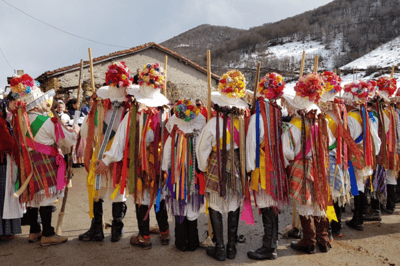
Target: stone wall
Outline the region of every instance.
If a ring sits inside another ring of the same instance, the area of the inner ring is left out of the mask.
[[[195,68],[182,62],[171,56],[168,56],[167,77],[168,82],[167,91],[167,96],[170,101],[174,101],[181,98],[186,97],[193,99],[202,99],[206,104],[207,100],[207,75],[201,72]],[[136,69],[142,69],[145,64],[158,62],[164,67],[164,59],[165,53],[155,48],[150,48],[135,54],[121,57],[94,65],[94,76],[96,85],[102,85],[104,82],[105,76],[108,66],[114,62],[124,61],[133,74],[136,74]],[[61,87],[64,88],[72,88],[78,86],[78,80],[79,70],[78,70],[57,76]],[[90,84],[90,72],[89,67],[84,67],[82,81]],[[214,79],[212,79],[212,85],[216,88],[218,82]]]

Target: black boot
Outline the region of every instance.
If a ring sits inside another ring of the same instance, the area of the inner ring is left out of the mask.
[[[52,219],[52,206],[44,206],[39,208],[40,216],[41,216],[43,229],[42,236],[49,237],[55,235],[55,233],[54,229],[51,225]]]
[[[146,250],[151,249],[152,245],[150,237],[150,224],[149,218],[148,216],[146,220],[143,219],[145,218],[149,208],[148,205],[144,205],[138,206],[140,205],[136,204],[136,216],[139,230],[139,234],[136,236],[132,236],[130,240],[130,243],[135,246],[139,246]]]
[[[215,242],[216,242],[215,247],[211,247],[207,248],[206,252],[208,256],[212,257],[219,261],[225,261],[226,257],[225,248],[223,237],[223,226],[222,215],[220,212],[216,211],[211,208],[209,208],[209,213],[213,231]]]
[[[384,212],[388,214],[393,214],[394,210],[395,210],[396,198],[396,185],[387,185],[387,201],[386,208],[382,210]]]
[[[342,207],[339,207],[338,202],[334,203],[334,207],[336,215],[338,222],[337,222],[333,220],[331,222],[331,228],[332,232],[331,232],[333,237],[341,237],[343,236],[341,230],[342,229],[341,222],[342,211]]]
[[[39,210],[38,208],[34,208],[28,207],[26,215],[30,226],[30,233],[28,241],[30,243],[34,243],[41,239],[41,227],[39,223],[38,222],[38,216]]]
[[[176,216],[175,217],[175,244],[176,248],[182,251],[184,251],[188,250],[188,222],[186,217]]]
[[[198,226],[197,219],[193,221],[191,221],[187,220],[188,238],[188,250],[190,251],[194,251],[198,248],[200,244],[198,230]]]
[[[160,203],[160,208],[159,212],[156,212],[156,219],[159,227],[160,233],[160,240],[163,246],[164,245],[168,245],[170,240],[169,227],[168,220],[168,216],[167,209],[165,204],[165,200],[162,200]],[[154,207],[154,210],[156,210],[156,207]]]
[[[116,202],[112,204],[112,213],[113,217],[111,233],[111,242],[118,242],[121,238],[121,237],[124,233],[123,228],[124,224],[122,221],[126,214],[127,208],[125,202]]]
[[[364,193],[360,192],[359,191],[359,195],[355,196],[354,197],[354,211],[352,220],[346,222],[346,226],[347,225],[352,228],[357,230],[362,231],[364,230],[363,225],[363,214],[364,206],[363,201]]]
[[[103,226],[103,209],[102,205],[103,201],[104,200],[100,199],[96,202],[95,200],[93,203],[93,209],[94,217],[91,222],[91,226],[89,230],[83,234],[79,235],[79,240],[84,241],[101,241],[104,239]]]
[[[226,251],[228,260],[229,259],[234,259],[236,255],[237,251],[236,247],[238,236],[237,236],[239,220],[240,213],[240,209],[239,207],[236,211],[232,212],[228,212],[228,236],[227,251]]]
[[[250,259],[259,260],[267,260],[265,259],[273,260],[277,258],[277,254],[276,250],[278,245],[278,215],[274,213],[273,208],[263,208],[261,210],[264,230],[263,243],[262,247],[254,251],[249,251],[247,254]]]
[[[367,214],[363,215],[363,220],[368,221],[381,221],[381,217],[380,204],[378,199],[371,198],[371,207]]]

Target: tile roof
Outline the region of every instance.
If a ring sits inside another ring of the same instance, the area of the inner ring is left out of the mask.
[[[98,62],[118,56],[128,55],[134,53],[135,53],[151,48],[155,48],[160,50],[174,57],[179,60],[183,61],[185,63],[190,65],[203,73],[207,73],[207,69],[204,68],[190,60],[167,48],[154,42],[151,42],[125,50],[113,52],[108,55],[101,56],[93,59],[93,63],[94,65]],[[64,67],[51,71],[47,71],[42,74],[36,78],[38,80],[45,79],[58,74],[65,71],[77,69],[80,67],[80,63]],[[212,73],[212,78],[219,80],[220,77],[217,75]],[[82,65],[89,65],[89,61],[84,61]]]

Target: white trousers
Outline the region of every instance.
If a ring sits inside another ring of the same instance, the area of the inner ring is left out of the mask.
[[[221,213],[226,212],[231,212],[235,211],[239,208],[240,202],[238,195],[239,194],[232,195],[228,195],[228,198],[225,200],[222,198],[216,193],[210,193],[210,202],[209,207],[212,209]]]
[[[112,187],[101,187],[99,193],[99,199],[105,200],[106,196],[110,199],[112,203],[117,202],[124,202],[126,201],[125,192],[126,194],[126,189],[125,189],[123,194],[120,193],[120,189],[119,191],[114,199],[111,199],[110,197],[114,191],[115,189]]]
[[[260,186],[258,192],[255,192],[256,202],[258,206],[259,209],[274,207],[278,205],[276,201],[270,195],[266,194],[266,191],[262,189],[261,190]]]

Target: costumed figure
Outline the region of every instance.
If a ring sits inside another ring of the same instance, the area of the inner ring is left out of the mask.
[[[18,148],[15,140],[12,135],[12,131],[10,122],[6,120],[7,116],[7,112],[8,100],[0,100],[0,177],[0,216],[1,220],[0,227],[0,240],[12,240],[16,234],[22,234],[21,225],[21,219],[23,215],[23,208],[18,198],[14,197],[15,189],[18,183],[18,167],[19,163],[15,159],[19,159],[18,154]]]
[[[215,247],[209,247],[206,254],[222,262],[225,258],[234,259],[236,255],[237,234],[240,214],[240,206],[244,198],[250,199],[245,170],[246,155],[245,154],[245,142],[246,124],[248,124],[249,112],[247,103],[241,99],[245,94],[245,79],[243,75],[240,71],[232,70],[222,76],[219,82],[218,92],[213,92],[211,96],[211,100],[214,104],[214,109],[216,112],[216,117],[212,118],[203,129],[196,147],[196,156],[198,160],[198,166],[199,170],[206,173],[206,194],[209,205],[209,213],[215,241]],[[222,212],[228,212],[228,237],[227,250],[225,253],[225,245],[223,235],[223,227]]]
[[[314,104],[319,102],[324,90],[324,83],[321,77],[316,73],[311,73],[300,78],[295,87],[296,95],[294,98],[284,95],[282,102],[283,106],[287,108],[288,112],[296,115],[288,124],[282,136],[283,150],[285,157],[290,163],[288,167],[289,189],[289,194],[297,210],[303,230],[303,238],[298,242],[292,242],[291,247],[296,250],[311,254],[315,253],[315,247],[317,243],[322,252],[327,252],[330,247],[328,235],[329,222],[326,216],[326,211],[328,203],[328,192],[329,186],[327,183],[329,172],[328,164],[329,160],[328,146],[333,145],[332,140],[328,132],[327,122],[324,114],[317,114],[319,108]]]
[[[367,108],[367,104],[368,100],[376,90],[376,81],[371,81],[366,82],[360,81],[353,82],[344,86],[345,93],[343,95],[346,104],[347,114],[348,130],[352,138],[357,145],[358,150],[353,143],[349,141],[348,158],[348,170],[350,178],[351,189],[351,193],[354,197],[354,211],[352,220],[346,222],[346,225],[360,231],[363,231],[363,214],[366,202],[365,191],[365,182],[368,177],[373,174],[373,170],[376,164],[375,156],[379,149],[379,137],[373,135],[377,128],[371,120]]]
[[[399,170],[398,157],[399,144],[398,127],[398,117],[395,105],[390,103],[392,97],[397,88],[397,83],[394,78],[382,77],[377,80],[378,90],[374,99],[371,103],[374,117],[378,126],[378,135],[382,145],[378,151],[376,160],[377,166],[371,178],[367,180],[367,186],[371,195],[371,209],[364,218],[365,220],[380,221],[381,219],[380,206],[383,206],[382,211],[392,214],[395,208],[397,178]],[[386,179],[381,178],[383,171],[386,171]]]
[[[261,213],[262,217],[264,231],[263,242],[263,246],[255,251],[249,251],[247,254],[249,258],[257,260],[273,259],[277,259],[278,235],[278,213],[282,206],[288,204],[288,181],[287,179],[281,138],[282,134],[282,116],[281,107],[277,105],[276,100],[282,96],[286,84],[280,74],[274,73],[269,73],[261,79],[258,85],[257,92],[256,113],[251,116],[248,132],[246,138],[247,171],[251,173],[251,188],[255,196],[255,201]]]
[[[79,236],[79,240],[84,241],[101,241],[104,239],[103,226],[103,202],[108,193],[112,202],[112,219],[111,241],[115,242],[119,241],[123,233],[123,219],[127,211],[125,191],[121,190],[122,162],[104,165],[101,172],[96,171],[96,166],[103,158],[105,151],[109,150],[112,143],[116,142],[116,133],[126,109],[125,101],[128,87],[132,85],[130,78],[130,71],[126,66],[124,62],[119,62],[108,66],[108,70],[105,74],[105,79],[107,86],[99,88],[94,96],[95,101],[87,117],[83,123],[81,133],[82,137],[87,139],[84,162],[88,172],[87,185],[89,200],[89,213],[91,220],[91,225],[89,230]]]
[[[197,219],[200,213],[200,209],[204,202],[204,198],[205,184],[204,175],[199,172],[197,168],[197,160],[195,151],[199,136],[202,129],[206,123],[205,117],[200,113],[200,109],[189,99],[184,99],[178,101],[175,107],[174,115],[167,121],[166,128],[168,130],[169,136],[164,146],[163,157],[162,170],[167,172],[168,177],[166,183],[167,194],[166,199],[169,210],[175,218],[175,246],[182,251],[195,251],[199,245],[199,239],[197,225]]]
[[[334,97],[343,89],[340,85],[342,79],[334,73],[326,70],[321,76],[325,83],[324,92],[318,105],[322,112],[324,113],[328,123],[328,131],[333,144],[329,146],[329,172],[328,181],[330,188],[329,208],[331,208],[332,200],[336,219],[328,216],[331,226],[329,231],[330,237],[342,237],[341,226],[342,207],[344,207],[346,203],[350,203],[351,194],[350,191],[350,178],[348,174],[348,152],[351,148],[347,143],[356,147],[354,142],[347,130],[347,114],[346,107],[343,100]]]
[[[16,137],[19,150],[20,189],[13,195],[22,197],[22,201],[27,202],[30,227],[29,243],[36,242],[41,238],[41,245],[44,246],[65,243],[67,238],[55,234],[54,228],[51,226],[52,218],[52,209],[56,199],[63,196],[63,190],[66,184],[66,165],[59,148],[64,147],[70,148],[76,144],[79,127],[75,126],[74,129],[68,130],[61,125],[58,118],[51,118],[46,115],[50,110],[50,105],[47,100],[54,95],[54,90],[44,93],[39,89],[39,84],[32,79],[29,75],[25,74],[13,78],[10,83],[13,97],[17,99],[16,107],[13,111],[13,130]],[[43,230],[38,222],[38,213],[40,213]]]
[[[145,249],[151,249],[149,210],[150,211],[152,204],[156,204],[156,217],[159,227],[161,244],[165,245],[169,245],[169,233],[168,216],[163,193],[162,192],[163,179],[161,167],[162,157],[162,148],[166,138],[165,127],[169,113],[168,102],[170,101],[159,91],[165,87],[165,74],[163,69],[158,63],[145,65],[139,77],[139,86],[133,86],[128,90],[128,94],[133,95],[135,99],[130,102],[129,111],[125,116],[120,125],[115,136],[115,139],[109,151],[105,153],[105,157],[100,162],[96,171],[113,162],[122,162],[122,173],[120,190],[123,192],[127,183],[128,185],[129,194],[133,194],[136,205],[136,214],[139,230],[139,235],[131,237],[130,241],[132,245],[140,246]]]

